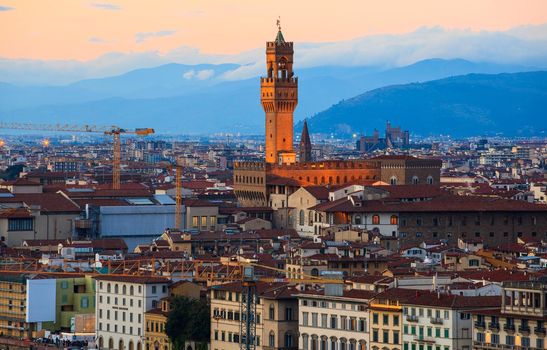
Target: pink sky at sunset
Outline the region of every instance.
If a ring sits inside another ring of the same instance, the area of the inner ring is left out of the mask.
[[[382,33],[397,34],[409,32],[424,26],[442,26],[446,28],[497,31],[523,25],[539,25],[547,22],[547,1],[471,0],[446,1],[438,0],[326,1],[280,0],[275,1],[249,0],[214,1],[210,0],[191,1],[181,0],[91,0],[0,0],[0,57],[52,60],[65,59],[89,60],[109,52],[169,51],[182,46],[196,47],[206,54],[232,54],[263,46],[265,40],[275,37],[275,20],[280,14],[286,39],[298,42],[318,42],[348,40],[357,37]]]

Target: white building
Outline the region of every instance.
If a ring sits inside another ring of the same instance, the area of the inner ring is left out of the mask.
[[[492,307],[500,304],[500,298],[489,296],[470,297],[421,291],[416,291],[416,296],[403,302],[403,350],[472,350],[472,319],[470,313],[476,309]]]
[[[334,291],[327,288],[327,292],[304,292],[298,295],[299,303],[299,350],[368,350],[369,334],[368,309],[368,302],[375,293],[373,291],[359,290],[341,291],[342,286],[333,287]]]
[[[143,350],[145,324],[144,313],[158,306],[161,298],[168,296],[168,286],[170,281],[164,278],[140,276],[111,276],[96,276],[96,325],[97,343],[100,349],[133,350]]]

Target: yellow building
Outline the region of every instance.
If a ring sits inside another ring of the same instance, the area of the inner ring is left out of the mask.
[[[200,299],[200,286],[194,283],[185,281],[181,281],[174,284],[169,287],[169,297],[161,299],[160,307],[151,310],[145,313],[145,322],[146,326],[144,335],[145,339],[145,350],[172,350],[172,345],[165,331],[168,314],[170,310],[170,301],[172,297],[181,296],[185,296],[189,298],[196,299]]]
[[[20,274],[7,274],[3,273],[0,277],[0,336],[5,337],[9,337],[26,338],[31,336],[32,332],[31,325],[25,322],[26,316],[26,277]]]
[[[94,284],[91,278],[82,276],[65,278],[56,278],[45,275],[37,275],[14,273],[3,273],[0,277],[0,336],[23,338],[34,338],[40,336],[41,330],[59,331],[57,330],[70,331],[72,318],[78,315],[94,315],[95,309],[94,297],[95,293]],[[34,305],[32,313],[27,312],[27,307]],[[94,333],[94,327],[84,330],[90,333]],[[42,312],[37,308],[43,309],[47,306],[48,312]],[[38,316],[35,311],[40,311]]]
[[[396,288],[389,289],[377,295],[370,301],[369,308],[370,337],[369,344],[369,349],[374,350],[398,350],[402,349],[402,345],[403,304],[406,300],[410,300],[414,296],[416,291],[408,289],[403,289]]]

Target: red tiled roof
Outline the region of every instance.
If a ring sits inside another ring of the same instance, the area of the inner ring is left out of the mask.
[[[134,276],[112,275],[106,275],[104,276],[95,276],[94,278],[98,280],[108,281],[112,281],[126,283],[148,284],[161,283],[170,283],[170,280],[168,278],[156,276]]]
[[[370,200],[362,201],[360,206],[354,206],[349,199],[343,198],[336,201],[323,203],[312,207],[311,210],[331,212],[354,212],[358,213],[365,212],[456,212],[483,211],[530,211],[547,213],[547,204],[528,203],[523,201],[509,200],[497,198],[466,196],[444,195],[427,201],[409,202],[398,202],[386,200]]]
[[[32,194],[15,194],[14,197],[0,197],[0,203],[24,203],[29,206],[36,205],[40,207],[40,211],[45,212],[81,212],[80,207],[69,199],[58,193],[34,193]]]
[[[326,186],[322,186],[319,185],[315,186],[307,186],[303,188],[308,192],[314,197],[319,200],[328,200],[329,196],[329,190]]]

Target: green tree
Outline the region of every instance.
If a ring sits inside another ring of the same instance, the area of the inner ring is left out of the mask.
[[[210,310],[209,305],[205,302],[200,300],[192,299],[185,297],[174,297],[171,301],[171,310],[168,315],[166,327],[166,333],[170,339],[175,350],[184,350],[184,345],[186,341],[195,341],[200,348],[206,348],[206,343],[210,341]]]

